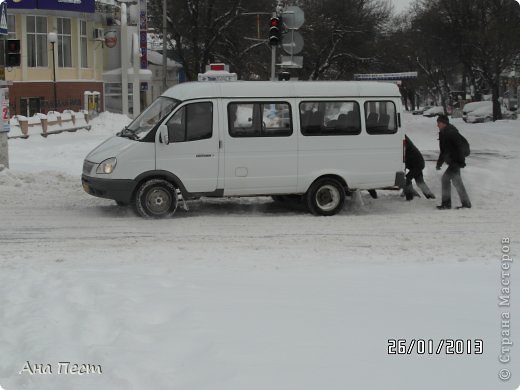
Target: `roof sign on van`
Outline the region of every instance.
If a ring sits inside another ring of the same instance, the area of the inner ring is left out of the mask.
[[[206,73],[198,73],[198,81],[237,81],[238,79],[236,73],[229,73],[229,66],[225,64],[219,63],[214,64],[206,65]]]

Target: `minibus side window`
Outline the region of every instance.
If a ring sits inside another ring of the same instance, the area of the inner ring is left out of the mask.
[[[305,136],[320,136],[343,135],[357,135],[361,133],[361,124],[359,104],[353,101],[307,101],[300,103],[300,111],[301,133]]]
[[[211,138],[213,133],[213,116],[212,103],[208,102],[197,103],[187,104],[176,112],[167,122],[168,131],[170,139],[175,143],[199,140]]]
[[[228,104],[228,123],[229,133],[231,137],[269,137],[290,136],[292,133],[292,125],[290,105],[285,102],[247,102],[242,103],[232,103]]]
[[[368,101],[364,103],[365,113],[366,129],[368,134],[395,134],[397,131],[397,121],[396,108],[394,102],[386,101]]]

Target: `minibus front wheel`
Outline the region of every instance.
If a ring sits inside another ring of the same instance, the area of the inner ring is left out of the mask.
[[[339,212],[343,207],[345,200],[345,190],[343,184],[339,181],[333,178],[326,177],[316,180],[311,186],[306,194],[307,207],[312,213],[316,215],[330,216]]]
[[[172,216],[175,212],[178,204],[177,193],[173,184],[163,179],[151,179],[144,182],[139,188],[135,197],[135,208],[139,215],[146,218],[167,218]]]

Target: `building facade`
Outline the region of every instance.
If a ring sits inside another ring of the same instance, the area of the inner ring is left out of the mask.
[[[152,77],[149,83],[149,101],[153,101],[163,93],[163,79],[164,71],[162,54],[158,52],[148,49],[148,67],[152,73]],[[166,84],[168,88],[177,84],[180,82],[180,72],[182,68],[182,65],[168,57],[167,62],[167,67]]]
[[[95,0],[86,0],[67,2],[56,0],[7,0],[8,14],[8,36],[3,38],[20,40],[21,66],[6,67],[3,63],[6,81],[12,83],[9,88],[10,115],[31,116],[38,112],[45,113],[52,110],[62,111],[66,109],[79,110],[87,106],[85,99],[85,92],[97,92],[98,100],[88,107],[102,112],[104,106],[103,97],[103,41],[102,22],[95,12]]]

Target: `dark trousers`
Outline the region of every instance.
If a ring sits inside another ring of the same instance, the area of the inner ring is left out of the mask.
[[[410,169],[406,175],[405,195],[409,198],[411,193],[412,199],[414,190],[413,189],[412,180],[415,180],[416,183],[426,197],[433,197],[433,194],[429,188],[424,181],[422,170]]]
[[[449,165],[442,177],[442,205],[449,207],[451,207],[451,182],[456,190],[463,206],[471,207],[471,203],[469,197],[467,193],[461,177],[460,167],[451,165]]]

